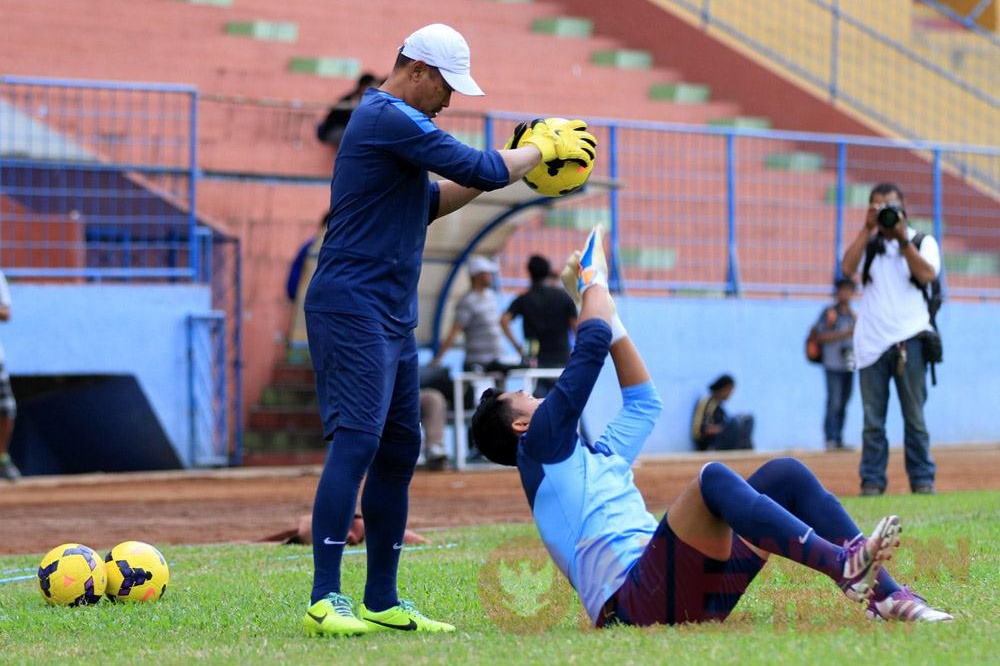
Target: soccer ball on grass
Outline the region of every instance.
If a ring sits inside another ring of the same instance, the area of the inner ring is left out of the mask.
[[[73,606],[97,604],[106,590],[107,580],[105,564],[98,553],[86,546],[78,543],[65,543],[54,548],[42,558],[38,571],[39,588],[43,597],[50,605]]]
[[[107,582],[106,595],[113,601],[155,601],[163,595],[169,581],[169,567],[163,555],[152,545],[138,541],[127,541],[117,545],[109,551],[105,558],[107,573]]]

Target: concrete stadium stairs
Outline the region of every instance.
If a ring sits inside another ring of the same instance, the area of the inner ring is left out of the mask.
[[[262,391],[261,400],[250,409],[244,434],[244,447],[243,464],[248,466],[286,464],[319,464],[325,457],[325,445],[316,396],[313,370],[307,354],[297,350],[290,350],[273,368],[269,383]]]

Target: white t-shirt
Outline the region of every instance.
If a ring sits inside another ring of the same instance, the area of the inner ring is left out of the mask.
[[[910,281],[911,274],[905,257],[901,256],[898,241],[885,241],[885,253],[875,256],[870,268],[871,282],[863,286],[862,297],[853,336],[855,358],[858,370],[871,365],[890,347],[931,328],[927,306],[921,291]],[[940,270],[940,252],[938,243],[931,235],[925,235],[919,249],[920,255],[933,267],[936,276]],[[908,229],[908,238],[912,239],[916,234],[915,229]],[[865,265],[863,255],[860,266]]]
[[[486,288],[481,291],[471,290],[461,297],[456,306],[454,321],[464,332],[465,344],[465,363],[486,365],[501,358],[503,352],[502,331],[500,325],[500,313],[496,293],[492,288]]]
[[[11,297],[9,287],[4,275],[0,271],[0,307],[7,306],[7,307],[11,306]],[[5,359],[4,351],[1,343],[0,345],[0,363],[3,363]]]

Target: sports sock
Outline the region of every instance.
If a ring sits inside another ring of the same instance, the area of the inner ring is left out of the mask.
[[[375,434],[339,427],[335,432],[317,488],[312,515],[314,578],[311,598],[312,604],[332,592],[340,592],[341,580],[340,574],[342,557],[348,532],[354,517],[359,487],[379,445],[379,439]]]
[[[708,509],[728,524],[739,535],[761,549],[778,554],[823,573],[836,581],[840,580],[843,570],[841,556],[843,548],[828,541],[816,533],[813,529],[769,497],[758,492],[744,479],[720,462],[710,462],[703,467],[700,476],[701,493]]]
[[[842,544],[863,533],[835,496],[825,489],[809,468],[795,458],[778,458],[765,463],[746,481],[751,487],[772,499],[806,524],[812,526],[820,537],[835,544]],[[878,575],[875,595],[875,599],[882,599],[901,588],[883,566]]]
[[[365,606],[376,613],[400,604],[397,593],[397,572],[408,515],[408,489],[419,453],[421,443],[417,440],[407,442],[383,440],[369,471],[362,495],[362,513],[365,519],[367,548],[367,579],[364,596]]]

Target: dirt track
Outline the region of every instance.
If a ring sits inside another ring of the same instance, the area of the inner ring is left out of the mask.
[[[316,466],[287,468],[250,468],[226,470],[27,478],[15,484],[0,482],[0,554],[41,553],[61,542],[80,541],[101,549],[130,538],[161,544],[179,544],[254,541],[296,526],[298,515],[309,513],[320,469]],[[530,514],[515,471],[495,468],[488,471],[417,473],[411,487],[410,525],[413,529],[530,520]],[[969,447],[939,447],[932,451],[938,465],[938,492],[972,489],[1000,489],[1000,445]],[[693,454],[643,460],[635,478],[652,511],[661,512],[708,458]],[[857,494],[857,452],[835,453],[801,452],[793,454],[807,464],[830,490],[841,496]],[[889,493],[908,493],[901,449],[891,453]],[[746,476],[770,456],[738,454],[715,456]]]

